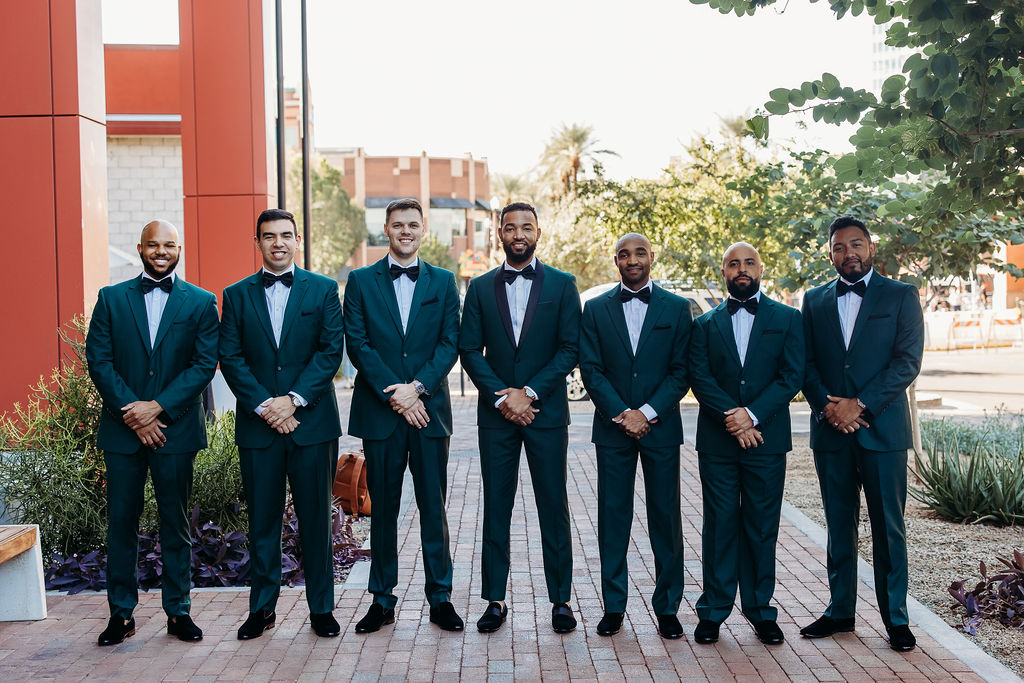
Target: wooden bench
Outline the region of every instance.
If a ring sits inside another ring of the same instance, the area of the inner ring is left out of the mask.
[[[0,525],[0,594],[3,598],[0,602],[0,621],[38,620],[47,617],[42,559],[39,541],[38,527],[34,525]]]

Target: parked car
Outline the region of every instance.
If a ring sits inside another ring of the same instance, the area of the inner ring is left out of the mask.
[[[654,282],[659,286],[690,301],[692,316],[696,318],[704,313],[713,309],[723,300],[723,293],[719,290],[700,287],[691,282],[675,280],[663,280],[655,279]],[[568,398],[573,401],[585,400],[589,397],[583,383],[578,365],[566,378]],[[580,294],[581,302],[584,306],[587,301],[607,292],[614,287],[620,285],[618,281],[597,285],[586,290]]]

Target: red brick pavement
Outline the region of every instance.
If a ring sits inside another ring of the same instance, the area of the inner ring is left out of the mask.
[[[207,633],[203,642],[191,646],[167,636],[158,592],[144,593],[135,614],[139,632],[117,648],[99,648],[93,643],[107,620],[105,595],[50,596],[47,620],[0,624],[0,679],[150,681],[470,680],[491,679],[818,681],[915,680],[984,680],[920,630],[918,650],[902,655],[887,649],[870,588],[861,585],[857,632],[815,641],[800,639],[797,629],[823,611],[827,596],[823,550],[784,520],[780,537],[776,599],[786,643],[772,647],[762,645],[737,610],[723,626],[721,640],[711,647],[693,644],[694,604],[699,595],[701,503],[696,455],[686,446],[681,474],[686,555],[686,593],[679,613],[687,638],[668,642],[658,636],[649,603],[654,581],[639,472],[629,562],[631,582],[627,617],[622,632],[608,639],[595,634],[602,612],[596,524],[596,474],[583,403],[573,410],[585,419],[571,429],[568,482],[573,527],[574,593],[572,604],[581,625],[574,633],[559,636],[551,631],[535,505],[524,463],[513,521],[513,558],[508,623],[494,635],[479,634],[472,625],[482,609],[478,571],[482,495],[471,398],[456,400],[457,433],[451,445],[449,518],[455,571],[454,605],[471,628],[460,634],[445,633],[429,623],[422,591],[423,579],[415,505],[407,507],[400,526],[400,567],[396,623],[368,636],[355,634],[352,628],[370,603],[364,586],[339,587],[336,615],[344,631],[339,639],[318,639],[309,628],[302,590],[284,589],[278,608],[278,626],[256,641],[238,642],[234,633],[247,611],[246,591],[202,590],[193,594],[193,618]]]

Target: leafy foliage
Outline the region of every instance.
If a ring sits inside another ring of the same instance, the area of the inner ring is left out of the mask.
[[[576,185],[585,164],[595,162],[599,155],[619,156],[616,152],[606,149],[595,149],[599,141],[593,136],[593,126],[578,124],[569,125],[562,123],[552,134],[545,146],[538,168],[541,183],[555,199],[570,194]]]
[[[358,247],[367,237],[364,210],[353,203],[341,184],[341,172],[322,158],[319,165],[313,165],[310,169],[311,195],[311,210],[310,243],[303,248],[310,250],[311,266],[314,271],[335,278],[341,269],[346,265]],[[301,171],[301,157],[293,163],[289,178],[289,197],[292,206],[302,206],[301,193],[302,182]],[[303,229],[302,209],[293,211],[299,232]]]
[[[455,259],[449,253],[449,247],[440,241],[435,234],[430,233],[422,240],[419,252],[419,254],[426,262],[438,267],[446,269],[454,273],[458,274],[458,265]]]
[[[1005,626],[1019,628],[1024,627],[1024,557],[1019,550],[1014,550],[1011,558],[996,558],[1004,567],[999,569],[995,574],[989,576],[985,562],[981,562],[979,568],[981,579],[970,591],[966,587],[968,580],[953,582],[948,589],[949,593],[965,611],[962,621],[964,630],[971,635],[976,635],[976,627],[982,619],[995,619]]]
[[[928,458],[915,454],[917,471],[922,487],[909,487],[910,494],[941,517],[957,522],[978,523],[986,522],[1004,525],[1014,525],[1024,522],[1024,418],[998,420],[978,427],[931,420],[922,423],[922,439]],[[1005,450],[999,450],[1004,444],[1010,446]]]

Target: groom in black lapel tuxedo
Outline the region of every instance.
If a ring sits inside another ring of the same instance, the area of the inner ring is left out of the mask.
[[[566,477],[569,414],[565,377],[577,364],[581,307],[574,276],[542,264],[533,254],[541,232],[534,207],[524,203],[513,203],[502,209],[498,229],[507,262],[471,281],[466,296],[459,342],[462,364],[479,390],[478,421],[484,506],[481,597],[489,603],[476,628],[482,632],[493,632],[502,626],[508,612],[505,601],[510,564],[510,522],[517,485],[521,449],[525,448],[538,510],[547,590],[552,604],[552,628],[559,633],[571,632],[577,625],[568,603],[571,596],[572,556]]]
[[[920,372],[925,326],[917,288],[885,277],[871,268],[876,247],[864,223],[846,215],[835,220],[829,228],[829,256],[840,277],[805,293],[803,319],[807,344],[806,369],[803,391],[812,410],[810,443],[820,484],[828,535],[827,566],[831,599],[823,616],[800,631],[805,638],[819,638],[854,629],[857,591],[857,532],[861,489],[866,500],[871,527],[876,597],[892,650],[909,651],[916,645],[907,614],[908,567],[904,521],[907,486],[907,450],[913,445],[907,389]]]

